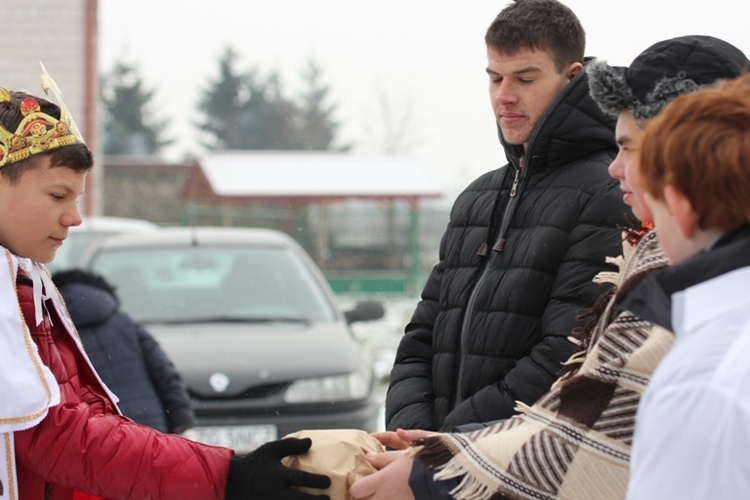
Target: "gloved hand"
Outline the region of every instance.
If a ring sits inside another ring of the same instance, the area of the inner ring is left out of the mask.
[[[310,473],[285,467],[280,463],[283,457],[305,453],[312,445],[311,439],[287,438],[266,443],[249,454],[236,456],[231,459],[226,491],[226,500],[267,499],[292,500],[330,499],[325,495],[312,495],[293,489],[293,487],[301,487],[325,489],[332,483],[328,476]]]

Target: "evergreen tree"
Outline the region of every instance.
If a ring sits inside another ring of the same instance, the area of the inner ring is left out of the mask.
[[[277,72],[272,72],[267,77],[263,78],[254,73],[250,79],[249,90],[250,97],[246,116],[250,129],[250,135],[248,143],[244,149],[289,150],[297,150],[302,148],[302,143],[299,131],[299,110],[295,103],[285,97],[280,78]]]
[[[326,150],[333,149],[332,146],[338,126],[332,117],[335,107],[326,103],[330,88],[321,83],[322,70],[316,62],[310,59],[302,75],[303,80],[306,85],[306,90],[302,96],[301,111],[301,128],[302,144],[304,149],[319,150]]]
[[[135,64],[118,61],[111,72],[101,78],[102,99],[104,106],[104,153],[109,155],[146,156],[158,155],[164,147],[173,141],[164,138],[168,122],[155,116],[151,108],[156,91],[146,89],[138,68]]]
[[[228,47],[220,61],[219,77],[204,89],[198,108],[204,120],[196,124],[199,129],[212,137],[210,141],[201,141],[205,146],[215,149],[235,149],[290,150],[313,149],[318,150],[331,149],[336,125],[330,117],[333,108],[325,105],[328,89],[320,84],[320,71],[317,65],[311,62],[306,77],[307,88],[300,104],[286,96],[278,72],[274,71],[263,77],[256,69],[243,74],[235,69],[236,53]]]
[[[199,141],[206,147],[214,149],[244,149],[243,145],[247,143],[246,136],[248,124],[247,112],[248,104],[248,76],[235,71],[236,54],[231,47],[227,47],[219,63],[219,79],[209,83],[209,87],[203,91],[203,96],[198,105],[198,109],[205,119],[197,125],[200,130],[207,133],[210,137]]]

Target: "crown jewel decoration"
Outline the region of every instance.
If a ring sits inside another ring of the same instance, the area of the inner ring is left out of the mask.
[[[21,102],[20,109],[23,118],[15,131],[11,132],[0,124],[0,169],[6,165],[18,162],[37,154],[46,152],[59,147],[85,142],[63,101],[61,91],[40,62],[42,68],[41,85],[46,95],[52,93],[60,109],[61,116],[59,120],[41,111],[39,103],[34,97],[27,97]],[[10,92],[4,88],[0,87],[0,104],[11,101]]]

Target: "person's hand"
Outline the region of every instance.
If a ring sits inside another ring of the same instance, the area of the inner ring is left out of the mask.
[[[373,433],[371,435],[380,441],[381,444],[386,447],[395,450],[403,450],[409,447],[409,445],[412,441],[423,438],[431,434],[431,431],[415,430],[408,430],[398,429],[396,432],[388,431]]]
[[[415,499],[409,484],[409,478],[413,464],[413,456],[411,452],[399,450],[380,453],[368,453],[366,457],[369,462],[380,470],[374,473],[358,480],[350,487],[349,494],[357,500],[362,499],[372,500]]]
[[[325,495],[313,495],[301,492],[292,488],[299,487],[322,489],[330,487],[331,481],[328,476],[310,473],[285,467],[281,463],[281,459],[287,456],[305,453],[310,447],[312,443],[310,438],[300,439],[290,438],[269,442],[249,454],[236,456],[232,458],[226,489],[226,500],[244,500],[248,498],[289,500],[330,499]]]

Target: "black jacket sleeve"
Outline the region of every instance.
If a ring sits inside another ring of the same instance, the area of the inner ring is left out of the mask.
[[[409,485],[416,500],[436,500],[451,499],[450,491],[459,484],[459,478],[442,481],[436,481],[434,478],[434,471],[428,469],[424,463],[419,459],[415,457],[409,479]]]
[[[440,281],[442,273],[441,264],[437,264],[433,269],[423,290],[421,300],[418,304],[398,348],[394,364],[390,376],[390,381],[385,404],[387,430],[394,430],[398,428],[412,429],[435,430],[432,367],[433,355],[432,336],[434,323],[439,309],[439,299]]]

